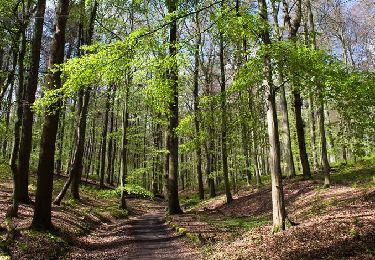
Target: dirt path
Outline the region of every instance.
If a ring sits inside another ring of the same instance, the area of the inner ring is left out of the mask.
[[[154,206],[149,209],[147,213],[127,220],[119,220],[114,223],[101,225],[88,235],[79,238],[76,244],[67,255],[62,258],[66,259],[159,259],[200,259],[199,254],[181,235],[177,234],[166,224],[164,215],[165,213],[163,206]]]

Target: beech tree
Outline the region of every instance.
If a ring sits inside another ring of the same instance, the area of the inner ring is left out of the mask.
[[[34,216],[33,215],[32,227],[36,229],[48,230],[53,228],[51,220],[51,208],[53,183],[55,147],[59,117],[59,101],[56,101],[47,107],[41,140],[41,145],[37,175],[37,188],[36,192]],[[50,57],[48,66],[51,71],[48,79],[48,89],[52,90],[61,88],[61,71],[55,70],[55,66],[63,63],[64,59],[65,36],[66,26],[68,18],[70,0],[60,0],[57,7],[56,12],[55,30],[52,44]]]

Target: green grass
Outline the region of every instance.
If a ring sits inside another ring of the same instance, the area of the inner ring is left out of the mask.
[[[180,196],[180,202],[185,208],[189,209],[193,208],[198,205],[203,201],[206,201],[204,200],[200,200],[199,195],[196,193],[192,193],[188,195],[184,195]]]
[[[243,230],[245,231],[250,230],[257,227],[269,224],[272,222],[266,217],[262,216],[258,216],[256,217],[242,217],[238,218],[234,217],[228,217],[217,219],[211,219],[209,216],[206,220],[207,222],[220,228],[223,228],[233,230],[233,229],[238,230]]]
[[[337,171],[332,174],[331,178],[334,183],[350,185],[354,187],[363,188],[371,188],[375,187],[375,160],[365,160],[349,166],[340,166]]]

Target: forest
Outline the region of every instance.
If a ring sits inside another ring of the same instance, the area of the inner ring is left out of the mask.
[[[375,2],[370,0],[24,0],[0,0],[0,259],[375,259]]]

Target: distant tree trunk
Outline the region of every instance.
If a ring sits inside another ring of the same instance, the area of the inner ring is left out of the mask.
[[[245,122],[242,122],[241,125],[241,133],[242,141],[241,139],[242,147],[242,151],[244,156],[245,162],[245,168],[244,172],[247,180],[247,184],[250,185],[252,176],[251,177],[250,162],[250,157],[249,148],[251,145],[251,143],[249,144],[250,141],[248,137],[248,129],[246,126]]]
[[[168,77],[170,84],[170,89],[172,93],[172,99],[169,103],[169,110],[170,112],[168,129],[167,133],[169,137],[169,164],[168,187],[168,210],[170,214],[178,214],[182,212],[179,202],[178,191],[178,162],[179,146],[178,137],[176,132],[179,122],[178,95],[178,70],[176,56],[178,51],[176,46],[177,42],[177,20],[174,18],[170,24],[169,33],[169,55],[172,57],[173,61],[169,69],[167,77]],[[174,14],[177,10],[177,0],[166,0],[167,7],[170,14]]]
[[[252,131],[253,147],[253,161],[254,169],[256,180],[256,184],[257,186],[261,186],[262,184],[260,173],[260,170],[258,166],[258,151],[259,151],[257,139],[255,132],[255,130]]]
[[[281,94],[280,98],[281,104],[282,124],[284,132],[285,149],[285,153],[287,165],[287,176],[292,179],[295,175],[295,168],[292,150],[291,142],[291,138],[289,122],[288,110],[286,96],[285,89],[283,86],[281,89]]]
[[[112,86],[111,88],[110,86],[107,97],[106,102],[105,114],[102,132],[101,158],[100,179],[100,188],[104,188],[104,182],[106,165],[106,161],[107,143],[108,121],[109,117],[110,102],[111,98],[110,94]]]
[[[302,107],[303,103],[300,92],[298,91],[293,91],[294,98],[295,116],[297,132],[298,142],[300,154],[300,158],[303,172],[304,179],[308,179],[311,178],[311,174],[309,162],[306,147],[305,135],[304,130],[304,124],[302,116]]]
[[[197,37],[195,46],[194,61],[194,88],[193,92],[194,100],[194,120],[196,136],[196,156],[197,160],[196,167],[198,183],[198,191],[199,197],[202,201],[204,198],[204,189],[203,185],[202,166],[202,154],[200,136],[200,118],[199,95],[199,55],[201,43],[201,36],[199,18],[199,12],[197,12],[195,19],[197,30]]]
[[[281,86],[280,106],[282,122],[284,142],[285,146],[284,146],[286,161],[286,170],[288,178],[293,178],[295,175],[295,168],[291,142],[290,125],[288,111],[288,107],[286,94],[285,85]],[[276,29],[276,34],[280,42],[283,37],[279,25],[279,5],[276,1],[272,1],[272,10],[273,18]],[[280,84],[284,84],[284,76],[282,72],[283,71],[279,71],[279,78],[278,80]]]
[[[59,121],[59,125],[58,130],[59,128],[58,137],[58,154],[56,162],[56,172],[59,176],[62,172],[62,164],[63,146],[64,137],[65,125],[65,111],[62,111],[62,115],[60,120]]]
[[[314,171],[317,170],[318,166],[318,158],[316,152],[317,149],[316,144],[316,130],[315,113],[315,109],[313,96],[310,93],[309,98],[309,107],[310,111],[309,112],[310,126],[311,144],[311,148],[313,160],[313,169]]]
[[[120,180],[121,192],[120,207],[121,209],[125,209],[127,208],[126,201],[126,192],[125,188],[127,175],[127,171],[128,159],[127,155],[128,151],[127,147],[128,143],[128,128],[129,122],[128,101],[129,89],[127,89],[131,86],[125,86],[127,87],[125,95],[125,99],[124,106],[122,114],[122,134],[121,155],[121,161]]]
[[[40,59],[41,43],[43,34],[44,18],[46,4],[46,0],[38,0],[36,8],[37,8],[34,27],[34,36],[31,47],[31,60],[30,71],[27,85],[24,92],[23,112],[20,145],[19,158],[18,173],[20,177],[20,202],[29,203],[30,199],[28,195],[29,175],[29,168],[32,143],[33,113],[31,107],[35,100],[35,96],[38,84]]]
[[[71,184],[71,191],[73,199],[80,200],[79,187],[81,179],[83,168],[84,145],[85,141],[88,109],[90,101],[91,92],[91,88],[87,89],[79,91],[79,100],[80,100],[77,111],[78,115],[78,126],[75,134],[76,138],[76,146],[74,150],[71,166],[69,169],[69,177],[61,191],[55,199],[53,204],[59,205],[64,197],[66,192]],[[95,1],[94,4],[90,19],[90,21],[86,43],[89,45],[92,41],[94,30],[94,23],[97,11],[98,5],[97,1]],[[82,40],[83,30],[83,23],[81,20],[78,49],[80,48],[81,44],[83,44]],[[82,8],[84,11],[84,4],[85,3],[81,2]]]
[[[229,203],[233,200],[231,195],[228,172],[228,162],[227,139],[227,121],[226,98],[226,79],[225,75],[224,52],[224,44],[223,35],[224,34],[220,33],[220,73],[221,77],[220,81],[221,93],[221,146],[222,162],[222,166],[224,181],[224,185],[227,203]]]
[[[330,179],[330,167],[328,158],[327,145],[325,125],[324,101],[323,97],[321,92],[320,91],[319,100],[319,107],[318,111],[319,115],[319,127],[321,143],[321,155],[322,163],[325,179],[324,185],[328,188],[331,184]],[[310,0],[307,0],[307,7],[309,14],[309,20],[310,30],[312,33],[312,47],[313,49],[317,49],[315,31],[314,16],[312,11],[311,4]]]
[[[293,91],[294,98],[295,118],[299,149],[301,164],[302,166],[304,179],[311,179],[311,174],[309,162],[306,148],[306,144],[304,128],[304,124],[302,116],[302,107],[303,103],[300,91],[295,87]],[[284,12],[284,19],[285,23],[288,27],[289,35],[289,39],[295,42],[296,40],[297,33],[301,24],[302,14],[302,4],[301,0],[298,0],[296,3],[297,8],[295,17],[292,22],[289,12],[289,8],[287,2],[283,0]]]
[[[281,171],[280,160],[280,146],[278,125],[276,107],[275,90],[273,84],[271,62],[270,57],[266,54],[264,58],[264,83],[266,87],[266,97],[268,108],[267,113],[268,133],[270,148],[270,161],[272,188],[273,218],[273,232],[277,232],[286,228],[286,215]],[[266,23],[268,22],[268,16],[266,0],[258,0],[259,10],[259,14],[262,20]],[[268,29],[264,29],[261,35],[263,43],[267,45],[271,44],[270,36]]]
[[[108,145],[107,160],[108,164],[107,171],[107,177],[106,182],[109,184],[113,183],[112,182],[112,168],[113,166],[112,161],[113,163],[112,159],[114,155],[113,138],[112,133],[113,135],[114,125],[114,116],[115,118],[114,109],[114,100],[116,88],[115,86],[111,94],[110,114],[109,127],[109,140]]]
[[[324,101],[322,97],[320,98],[319,115],[319,126],[321,141],[321,154],[322,164],[325,178],[324,185],[325,187],[329,187],[331,185],[330,180],[330,167],[328,159],[327,146],[325,129],[324,102]]]
[[[36,229],[49,230],[53,228],[51,217],[51,209],[53,182],[54,159],[56,139],[58,127],[59,115],[59,111],[58,107],[60,102],[56,102],[48,107],[48,112],[45,116],[45,121],[43,125],[37,174],[38,175],[34,214],[32,223],[32,227]],[[69,0],[59,0],[57,9],[56,10],[56,18],[55,31],[53,37],[50,57],[48,66],[51,70],[57,65],[62,64],[64,60],[65,34],[67,21],[69,12]],[[61,71],[56,71],[49,74],[48,89],[53,90],[61,87]]]

